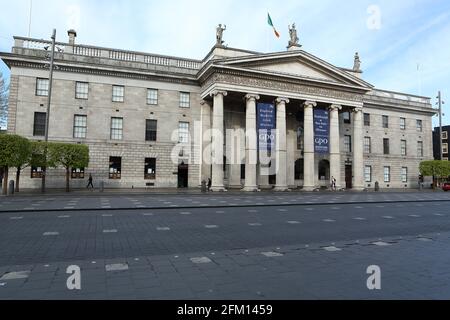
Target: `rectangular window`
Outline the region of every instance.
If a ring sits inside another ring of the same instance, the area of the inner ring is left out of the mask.
[[[388,138],[384,138],[383,141],[383,152],[385,155],[389,155],[390,153],[389,143],[389,139]]]
[[[121,157],[110,157],[109,160],[109,179],[121,179]]]
[[[41,78],[37,78],[36,81],[36,96],[48,96],[49,88],[49,79]]]
[[[390,182],[391,178],[390,180],[390,174],[391,174],[390,170],[391,168],[387,166],[388,167],[384,167],[384,182]]]
[[[85,115],[75,115],[74,118],[73,137],[76,138],[82,138],[82,139],[86,138],[87,126],[87,116]]]
[[[370,126],[370,114],[366,113],[364,113],[364,126]]]
[[[180,92],[180,107],[185,108],[189,108],[190,106],[190,93],[184,92]]]
[[[402,130],[406,130],[406,119],[404,118],[400,118],[400,129]]]
[[[72,168],[71,173],[71,178],[74,179],[84,179],[85,168]]]
[[[33,134],[33,136],[45,136],[46,126],[46,113],[44,112],[35,112],[34,115]]]
[[[45,171],[45,167],[36,167],[32,166],[31,169],[31,178],[33,179],[37,179],[42,178],[43,174]]]
[[[158,103],[158,90],[156,89],[147,89],[147,104],[150,105],[157,105]]]
[[[188,143],[189,141],[189,122],[179,122],[179,126],[178,130],[179,136],[179,143]]]
[[[372,167],[370,166],[365,166],[365,172],[364,170],[365,178],[365,182],[369,182],[368,183],[372,182]]]
[[[153,142],[157,140],[157,120],[146,120],[146,130],[145,137],[146,141],[153,141]]]
[[[406,156],[407,154],[407,141],[405,140],[401,140],[401,154],[402,156]]]
[[[344,112],[343,113],[343,119],[345,124],[350,124],[351,122],[351,116],[350,112],[346,111]]]
[[[111,140],[122,140],[123,136],[123,118],[112,117],[111,120]]]
[[[442,146],[442,150],[443,154],[448,154],[448,143],[443,143]]]
[[[89,83],[85,82],[76,82],[75,97],[77,99],[83,99],[87,100],[88,98],[89,87]]]
[[[416,123],[417,130],[418,132],[422,132],[423,130],[423,124],[422,120],[417,120]]]
[[[124,102],[124,86],[113,85],[112,90],[112,101],[115,102]]]
[[[407,183],[408,181],[408,171],[407,167],[402,167],[401,172],[401,179],[402,183]]]
[[[371,138],[369,137],[364,137],[364,153],[369,154],[371,153]]]
[[[144,177],[144,179],[149,180],[155,180],[156,178],[156,158],[145,158]]]
[[[443,131],[442,134],[442,138],[443,140],[447,140],[448,138],[448,132],[447,131]]]
[[[349,153],[352,152],[352,148],[351,137],[352,136],[346,135],[344,137],[344,152],[345,152]]]
[[[383,128],[389,128],[389,117],[385,115],[383,115],[382,118],[382,124]]]
[[[423,143],[422,141],[418,141],[417,148],[417,156],[419,157],[423,157],[424,154],[423,149]]]

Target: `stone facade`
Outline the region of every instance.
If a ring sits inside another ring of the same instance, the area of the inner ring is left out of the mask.
[[[216,45],[203,61],[161,56],[136,52],[77,45],[71,39],[70,43],[57,43],[63,52],[56,52],[57,69],[54,74],[49,130],[49,141],[56,141],[87,144],[90,149],[90,165],[85,170],[85,178],[72,180],[73,187],[85,187],[89,174],[93,175],[94,183],[103,180],[108,188],[159,188],[179,186],[182,165],[188,165],[188,187],[198,187],[202,181],[211,178],[213,190],[220,191],[230,188],[241,188],[248,191],[274,187],[277,191],[302,187],[306,190],[329,186],[330,176],[336,177],[338,187],[355,189],[372,188],[378,181],[381,188],[417,188],[419,162],[432,158],[432,116],[434,112],[428,98],[378,90],[363,80],[351,70],[335,67],[301,50],[264,54]],[[11,80],[8,131],[37,141],[45,138],[33,134],[34,112],[47,112],[47,97],[36,95],[36,78],[48,78],[43,46],[50,44],[45,41],[16,37],[12,53],[0,53],[0,56],[11,69]],[[271,102],[276,106],[278,138],[272,157],[279,169],[274,176],[264,173],[264,165],[257,161],[256,122],[256,106],[257,102]],[[330,110],[330,155],[314,154],[312,114],[315,108]],[[87,138],[74,138],[74,115],[87,115]],[[48,169],[47,186],[56,188],[64,186],[64,170]],[[109,179],[109,157],[121,157],[121,179]],[[123,118],[122,140],[111,140],[111,117]],[[31,171],[29,167],[22,172],[21,188],[36,188],[40,186],[40,179],[31,179]],[[157,140],[150,142],[145,140],[146,120],[157,120]],[[156,158],[156,174],[154,179],[144,179],[144,163],[146,158]],[[177,141],[179,122],[189,122],[189,143],[181,144]],[[75,99],[76,82],[89,83],[88,99]],[[116,85],[124,87],[124,102],[112,102],[113,89]],[[147,89],[158,89],[158,103],[154,105],[147,104]],[[180,92],[189,93],[189,108],[180,107]],[[371,153],[364,153],[364,137],[371,138]],[[365,181],[365,166],[371,166],[371,180]],[[351,150],[346,151],[345,136],[351,136]],[[389,116],[389,128],[383,128],[382,116]],[[383,141],[389,139],[389,154],[384,154]],[[406,140],[406,155],[401,156],[401,140]],[[390,167],[390,180],[385,182],[384,167]],[[418,141],[423,142],[423,156],[418,155]],[[370,114],[370,126],[364,124],[364,114]],[[401,178],[402,168],[407,168],[407,180]],[[400,127],[400,118],[406,118],[405,129]],[[417,120],[421,121],[421,131],[417,126]]]

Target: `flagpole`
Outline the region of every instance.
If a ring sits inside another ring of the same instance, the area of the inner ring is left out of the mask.
[[[29,14],[29,18],[28,33],[28,38],[30,38],[31,34],[31,30],[32,14],[32,0],[30,0]]]
[[[269,32],[267,27],[266,29],[266,53],[268,53],[269,49],[268,50],[269,42]],[[269,12],[267,7],[267,16],[269,15]],[[267,19],[267,17],[265,18]]]

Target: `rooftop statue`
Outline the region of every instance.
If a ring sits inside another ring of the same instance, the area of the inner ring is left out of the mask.
[[[220,23],[216,29],[216,45],[218,45],[222,46],[224,42],[222,39],[223,39],[223,33],[226,29],[226,25],[222,26]]]
[[[299,39],[297,35],[297,31],[296,28],[295,23],[293,23],[291,28],[290,24],[289,27],[288,25],[290,37],[289,46],[299,46],[298,41],[299,43]]]
[[[358,52],[356,52],[355,55],[354,59],[354,63],[353,70],[356,71],[361,71],[361,63]]]

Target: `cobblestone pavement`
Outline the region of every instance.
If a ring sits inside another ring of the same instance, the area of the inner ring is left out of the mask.
[[[390,194],[285,194],[236,196],[230,195],[139,197],[103,197],[77,200],[72,197],[36,200],[14,198],[1,205],[0,221],[0,299],[369,299],[450,299],[450,215],[448,195],[442,193]],[[81,267],[81,290],[68,291],[66,269],[73,265]],[[367,267],[377,264],[381,269],[381,290],[367,290]],[[39,210],[28,210],[23,207],[40,202]],[[61,211],[56,210],[63,205],[68,208]],[[91,209],[77,210],[84,206]]]

